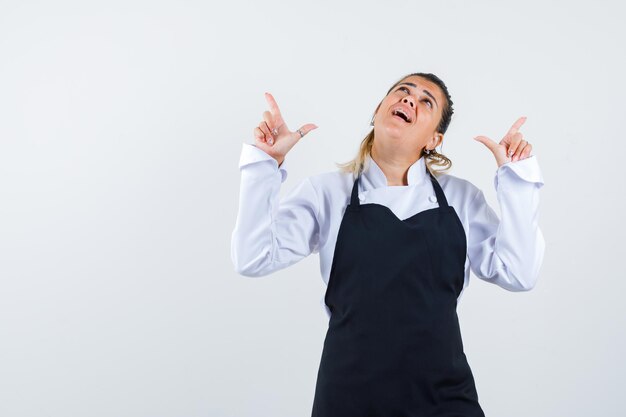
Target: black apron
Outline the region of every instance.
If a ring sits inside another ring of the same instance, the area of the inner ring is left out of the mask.
[[[467,247],[463,226],[453,207],[449,205],[438,182],[426,167],[440,206],[420,212],[402,221],[387,207],[377,203],[360,204],[358,196],[359,175],[354,182],[350,202],[345,211],[339,230],[328,284],[324,299],[331,315],[321,357],[311,417],[485,417],[480,406],[472,372],[465,356],[456,309],[457,301],[464,284],[464,269]]]

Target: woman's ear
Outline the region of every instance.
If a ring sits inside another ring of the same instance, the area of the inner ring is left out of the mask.
[[[434,149],[440,145],[443,141],[443,135],[441,134],[437,134],[432,138],[431,142],[432,146],[433,144],[432,149]]]

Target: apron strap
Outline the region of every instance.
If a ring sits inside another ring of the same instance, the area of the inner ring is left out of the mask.
[[[352,190],[351,195],[350,209],[353,211],[358,211],[360,208],[360,202],[358,196],[358,186],[360,178],[360,172],[354,182]]]
[[[426,164],[426,170],[431,179],[432,184],[436,195],[439,206],[440,207],[448,207],[448,203],[444,193],[439,183],[434,176],[430,171]]]

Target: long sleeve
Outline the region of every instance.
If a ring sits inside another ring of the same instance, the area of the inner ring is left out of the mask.
[[[241,177],[238,213],[231,239],[231,258],[236,271],[241,275],[253,277],[266,275],[295,263],[312,253],[317,253],[319,249],[318,198],[311,181],[307,178],[301,182],[283,198],[279,199],[280,187],[287,177],[286,158],[279,168],[277,161],[262,150],[251,144],[243,143],[239,166]]]
[[[544,184],[536,156],[532,156],[526,159],[504,164],[497,169],[494,182],[501,213],[501,220],[488,204],[482,191],[478,191],[468,209],[469,221],[468,254],[472,272],[478,277],[510,291],[528,291],[535,286],[543,259],[545,247],[544,237],[538,225],[539,209],[539,190]]]

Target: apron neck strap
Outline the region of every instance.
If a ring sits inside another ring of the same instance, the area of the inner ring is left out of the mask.
[[[430,171],[426,165],[426,170],[431,180],[436,196],[439,206],[440,207],[448,207],[448,203],[444,193],[439,183],[434,176]]]
[[[358,211],[360,206],[360,202],[358,196],[358,186],[360,178],[360,173],[359,173],[356,178],[354,182],[352,190],[351,195],[350,209],[354,211]]]

